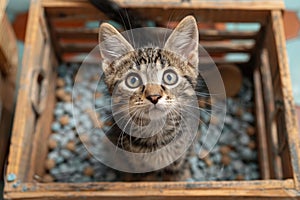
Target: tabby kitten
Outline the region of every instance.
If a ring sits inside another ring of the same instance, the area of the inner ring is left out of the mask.
[[[163,48],[153,47],[146,47],[135,49],[117,30],[107,23],[103,23],[100,27],[99,31],[100,53],[103,60],[102,67],[105,77],[105,81],[113,98],[113,109],[119,130],[113,131],[117,138],[115,142],[118,147],[130,152],[139,153],[144,153],[153,152],[160,149],[169,144],[176,139],[178,143],[151,160],[146,165],[158,165],[173,159],[176,162],[169,162],[169,165],[159,171],[165,174],[173,174],[172,177],[179,177],[186,165],[186,157],[187,153],[185,145],[184,145],[189,128],[182,125],[182,120],[189,120],[190,115],[186,114],[186,119],[183,119],[183,110],[188,107],[189,99],[192,99],[197,82],[198,70],[198,33],[197,24],[195,18],[191,16],[186,16],[178,25],[168,38]],[[130,160],[132,166],[138,165],[137,161]]]

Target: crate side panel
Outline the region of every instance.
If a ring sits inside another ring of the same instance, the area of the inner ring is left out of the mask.
[[[41,68],[44,73],[43,75],[43,79],[39,86],[41,91],[47,91],[40,98],[40,102],[45,102],[45,106],[40,114],[37,119],[36,124],[33,143],[33,151],[31,157],[31,168],[35,170],[30,171],[29,177],[32,177],[38,180],[40,180],[43,175],[45,171],[44,164],[47,156],[48,150],[47,142],[46,142],[51,131],[51,126],[53,119],[52,113],[54,109],[55,103],[55,81],[56,77],[55,68],[58,64],[57,65],[57,60],[54,54],[54,50],[52,46],[46,25],[45,20],[43,16],[41,16],[40,21],[44,39],[44,48],[42,57]]]
[[[298,128],[297,119],[292,92],[290,74],[287,58],[284,30],[283,26],[282,13],[279,11],[272,11],[270,15],[271,37],[272,40],[275,45],[274,49],[269,49],[270,56],[270,60],[275,60],[278,64],[278,71],[276,68],[272,68],[272,75],[274,87],[276,87],[276,91],[274,93],[276,103],[278,110],[282,112],[279,116],[280,121],[279,136],[282,140],[286,139],[289,147],[289,152],[284,152],[285,147],[281,144],[279,148],[283,148],[278,150],[279,153],[282,153],[283,159],[283,164],[289,168],[284,168],[284,171],[288,176],[291,170],[287,164],[287,162],[292,162],[293,177],[294,177],[296,186],[299,191],[300,187],[300,162],[299,158],[300,154],[300,145]],[[291,161],[289,160],[289,156],[291,157]]]
[[[22,64],[22,69],[20,77],[20,85],[19,89],[13,128],[12,133],[8,168],[6,173],[12,173],[16,174],[18,180],[26,180],[26,175],[30,169],[29,162],[31,151],[32,134],[33,134],[35,126],[35,114],[32,107],[30,96],[31,87],[32,79],[32,75],[34,70],[38,65],[40,56],[40,52],[37,51],[38,44],[41,43],[38,33],[39,28],[38,17],[41,11],[41,8],[37,0],[31,4],[28,24],[26,37],[25,42],[25,51]]]

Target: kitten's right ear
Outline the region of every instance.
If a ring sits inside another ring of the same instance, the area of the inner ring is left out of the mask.
[[[104,71],[107,66],[115,60],[121,56],[129,52],[134,50],[133,48],[128,42],[114,27],[107,23],[102,23],[99,29],[99,40],[100,54],[103,59],[103,64],[102,66]]]

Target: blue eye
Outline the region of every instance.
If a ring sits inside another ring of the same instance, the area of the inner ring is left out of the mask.
[[[126,86],[132,89],[137,88],[142,84],[142,81],[140,77],[137,73],[131,73],[127,75],[125,82]]]
[[[178,76],[177,76],[176,72],[170,69],[169,69],[165,71],[163,76],[163,80],[164,84],[168,85],[172,85],[176,84],[178,80]]]
[[[132,77],[130,81],[130,82],[133,86],[138,80],[137,77]]]

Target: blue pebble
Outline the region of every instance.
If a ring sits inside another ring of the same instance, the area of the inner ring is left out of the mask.
[[[72,114],[72,106],[73,108],[72,103],[65,103],[64,106],[65,111],[71,114]]]
[[[71,94],[72,94],[73,90],[74,89],[70,86],[68,86],[64,88],[65,92]]]
[[[56,108],[54,111],[55,118],[56,117],[58,117],[63,115],[64,113],[63,109],[59,108]]]
[[[20,181],[18,181],[13,184],[13,188],[16,188],[20,185]]]
[[[64,79],[66,83],[66,85],[70,85],[69,86],[73,85],[73,81],[71,77],[70,76],[66,76]]]
[[[59,122],[53,122],[51,127],[52,131],[57,132],[59,132],[61,128],[61,126]]]
[[[9,175],[8,173],[7,180],[9,182],[11,182],[16,180],[16,175],[14,173],[10,173]]]
[[[28,189],[26,185],[25,184],[22,188],[22,192],[26,192]]]
[[[241,156],[243,160],[252,160],[253,158],[253,154],[255,153],[248,148],[244,148],[240,153]]]
[[[56,108],[62,108],[64,104],[63,102],[57,102],[56,104]]]
[[[76,122],[75,119],[72,118],[71,120],[70,118],[69,125],[72,129],[73,128],[76,126]]]

